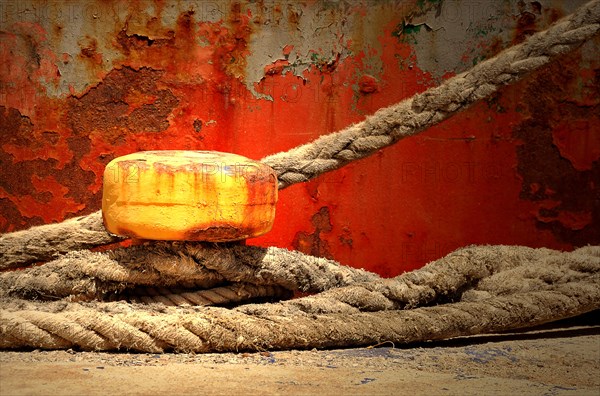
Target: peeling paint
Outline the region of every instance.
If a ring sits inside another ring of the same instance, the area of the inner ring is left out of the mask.
[[[158,82],[163,72],[145,68],[134,70],[128,67],[120,69],[115,69],[106,76],[103,81],[79,97],[71,97],[68,102],[70,107],[68,121],[74,134],[81,135],[91,133],[95,130],[114,131],[119,133],[141,131],[159,132],[166,129],[169,125],[167,118],[171,112],[178,104],[178,100],[169,90],[157,88]]]
[[[594,165],[600,158],[600,117],[597,115],[592,115],[587,118],[581,118],[560,123],[553,129],[552,134],[553,144],[557,147],[560,152],[561,156],[568,159],[576,170],[581,171],[592,170]]]
[[[313,233],[308,233],[300,230],[296,235],[291,245],[298,251],[318,257],[333,258],[328,242],[321,238],[321,234],[331,233],[332,227],[330,216],[330,211],[328,207],[323,207],[311,217],[311,222],[314,228]]]
[[[451,0],[438,2],[426,2],[398,25],[394,34],[401,40],[411,43],[416,54],[416,64],[422,70],[430,74],[438,81],[450,72],[455,74],[463,71],[480,61],[496,54],[499,50],[519,42],[536,31],[543,30],[557,20],[559,16],[569,14],[586,0],[570,1],[551,0],[541,1],[523,1],[501,2],[494,0],[484,0],[475,2]]]
[[[514,135],[524,143],[517,148],[518,163],[517,170],[523,181],[520,197],[536,203],[533,210],[539,228],[551,230],[560,240],[577,245],[600,240],[600,232],[595,219],[600,218],[600,206],[598,200],[598,191],[600,179],[600,120],[600,85],[596,83],[598,76],[588,75],[594,88],[595,103],[589,102],[584,106],[566,100],[578,77],[568,65],[568,60],[556,63],[523,82],[520,105],[527,118],[514,126]],[[597,39],[595,51],[600,51],[600,44]]]
[[[361,93],[366,94],[372,93],[378,91],[379,89],[379,84],[376,78],[370,75],[364,74],[366,75],[361,76],[358,82],[358,88]]]
[[[5,65],[0,70],[0,233],[92,212],[100,207],[101,176],[105,165],[114,157],[142,150],[174,149],[230,151],[255,159],[294,147],[362,120],[365,115],[418,93],[526,38],[571,11],[584,0],[502,1],[347,0],[343,1],[153,1],[4,1],[0,2],[0,55]],[[574,53],[428,131],[335,172],[282,191],[273,232],[248,243],[293,248],[392,276],[422,265],[462,246],[474,243],[500,243],[568,249],[585,243],[599,243],[599,134],[600,39],[596,38]]]

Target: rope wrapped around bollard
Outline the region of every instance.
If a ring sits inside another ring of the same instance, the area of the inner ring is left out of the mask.
[[[17,297],[28,292],[24,289],[6,289],[6,283],[19,284],[18,277],[48,277],[56,272],[28,274],[38,268],[1,274],[2,292],[0,299],[0,348],[80,348],[86,350],[132,350],[149,352],[174,351],[196,352],[363,346],[388,341],[403,343],[503,331],[533,326],[582,314],[600,308],[600,247],[585,247],[566,254],[552,250],[510,246],[476,246],[461,249],[418,270],[390,279],[382,279],[372,273],[342,266],[332,261],[275,248],[261,248],[242,246],[209,248],[183,244],[174,249],[184,261],[191,257],[202,265],[204,270],[213,272],[229,282],[245,282],[321,293],[304,297],[272,303],[246,304],[232,308],[182,305],[174,307],[159,303],[146,304],[91,301],[86,302],[25,300]],[[109,258],[109,253],[82,252],[78,259],[96,261]],[[121,266],[129,267],[127,259],[136,256],[122,251]]]
[[[600,246],[588,246],[569,252],[513,246],[474,246],[460,249],[420,269],[388,280],[366,271],[346,267],[332,261],[282,249],[223,244],[156,242],[104,252],[80,250],[121,240],[105,231],[99,211],[90,215],[0,236],[0,269],[17,268],[48,260],[42,265],[0,273],[0,348],[79,348],[85,350],[183,351],[196,352],[361,346],[389,341],[404,343],[496,332],[529,327],[600,309]],[[276,171],[280,189],[338,168],[432,126],[578,46],[600,32],[600,0],[593,0],[546,30],[430,90],[375,113],[362,122],[308,144],[262,159]],[[287,299],[298,293],[317,293],[299,298]]]

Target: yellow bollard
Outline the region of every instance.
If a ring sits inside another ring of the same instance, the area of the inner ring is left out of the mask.
[[[107,165],[104,174],[102,209],[103,218],[106,229],[113,234],[140,239],[206,241],[220,242],[240,240],[261,235],[271,230],[274,220],[278,191],[276,174],[269,166],[236,154],[208,151],[145,151],[131,154],[116,158]]]

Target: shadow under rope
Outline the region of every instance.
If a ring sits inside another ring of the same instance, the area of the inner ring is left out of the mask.
[[[489,343],[493,342],[514,341],[545,339],[556,339],[583,336],[600,335],[600,310],[595,310],[585,314],[574,317],[553,322],[538,326],[498,333],[460,337],[449,339],[397,345],[395,347],[401,349],[405,349],[418,347],[423,348],[450,347],[459,347]],[[391,346],[387,342],[384,346]]]

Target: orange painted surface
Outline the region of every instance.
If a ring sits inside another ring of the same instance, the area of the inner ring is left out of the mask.
[[[170,151],[138,152],[114,159],[106,166],[103,181],[102,216],[106,229],[114,234],[137,239],[225,242],[243,240],[265,234],[271,229],[274,221],[278,191],[276,173],[267,165],[235,154],[212,151]]]
[[[0,56],[7,66],[0,69],[0,232],[9,232],[99,210],[104,166],[116,156],[147,150],[212,150],[236,153],[255,159],[291,148],[347,126],[384,107],[423,91],[455,73],[449,69],[439,78],[419,67],[417,45],[398,32],[408,11],[419,9],[418,2],[408,2],[382,25],[352,26],[352,36],[339,37],[339,54],[324,53],[316,41],[301,69],[293,57],[299,46],[289,43],[257,66],[251,56],[261,47],[249,45],[276,27],[263,22],[281,14],[292,35],[298,34],[303,16],[290,11],[292,3],[268,4],[268,15],[254,13],[243,3],[232,3],[217,20],[203,21],[199,12],[179,12],[173,25],[163,25],[166,2],[156,2],[150,11],[141,3],[94,2],[100,21],[117,3],[130,18],[129,25],[105,23],[97,26],[98,35],[79,38],[77,52],[55,51],[68,26],[27,21],[2,25]],[[600,241],[599,169],[600,59],[586,55],[590,48],[600,48],[599,38],[588,49],[578,50],[434,128],[337,171],[281,191],[273,231],[247,243],[280,246],[334,259],[390,277],[419,266],[468,244],[515,244],[565,249]],[[482,36],[461,59],[469,61],[492,56],[504,47],[496,40]],[[69,82],[63,95],[50,94],[65,84],[64,70],[76,63],[86,65],[82,72],[92,83],[82,91]],[[515,43],[540,27],[526,18],[518,24],[513,36]],[[154,15],[136,28],[139,33],[127,33],[140,13]],[[357,1],[349,12],[370,15],[368,6]],[[250,84],[249,70],[263,73],[258,81]],[[376,41],[364,45],[366,32],[376,36]]]

